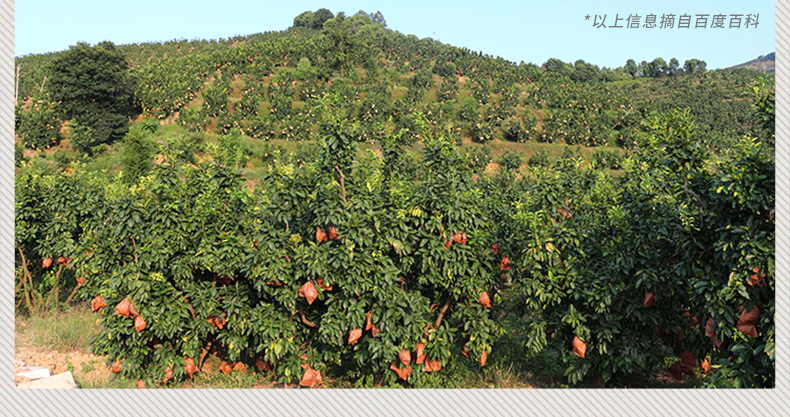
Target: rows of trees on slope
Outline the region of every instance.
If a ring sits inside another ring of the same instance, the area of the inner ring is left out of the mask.
[[[216,41],[180,41],[112,47],[127,57],[125,78],[133,85],[136,113],[159,118],[173,117],[189,129],[224,134],[234,132],[262,139],[305,139],[317,134],[321,116],[312,110],[326,93],[342,97],[343,108],[362,129],[364,138],[373,142],[381,134],[404,132],[400,140],[407,144],[416,139],[414,113],[420,111],[433,127],[452,123],[456,133],[473,141],[487,142],[493,139],[548,142],[590,146],[615,145],[631,148],[647,133],[641,122],[649,115],[662,113],[676,106],[690,108],[713,151],[734,145],[731,139],[753,131],[745,90],[755,73],[747,70],[706,71],[704,62],[690,59],[681,66],[675,59],[636,63],[629,60],[623,68],[603,69],[580,60],[571,65],[552,58],[541,66],[513,62],[427,39],[420,39],[387,29],[382,15],[361,12],[349,17],[323,9],[298,15],[291,30]],[[17,58],[19,73],[18,133],[27,147],[42,149],[59,142],[61,123],[70,120],[78,139],[76,146],[88,152],[102,143],[122,135],[122,129],[108,136],[99,124],[116,126],[121,120],[89,122],[74,120],[72,114],[58,110],[62,85],[51,82],[66,58],[89,48],[79,44],[68,51]],[[107,42],[93,48],[108,48]]]
[[[232,142],[220,142],[203,164],[170,143],[160,143],[155,165],[141,153],[137,176],[112,176],[87,170],[79,163],[53,176],[30,165],[16,177],[16,302],[19,307],[36,313],[75,299],[90,304],[100,319],[101,333],[92,340],[92,351],[106,355],[113,371],[146,387],[192,379],[209,353],[220,356],[226,370],[271,372],[278,381],[318,387],[325,376],[359,381],[360,386],[399,384],[417,387],[440,385],[443,370],[460,361],[478,368],[505,348],[505,322],[515,327],[519,356],[558,351],[569,382],[628,386],[634,377],[663,371],[678,380],[699,375],[745,387],[774,387],[774,112],[772,87],[756,83],[753,94],[761,135],[743,139],[717,156],[705,147],[702,133],[688,110],[675,110],[650,118],[646,138],[620,161],[624,175],[612,175],[596,161],[586,165],[572,150],[554,163],[517,176],[518,164],[505,164],[497,176],[474,175],[473,155],[458,151],[457,134],[449,124],[433,128],[428,117],[415,113],[416,136],[422,145],[421,160],[413,161],[401,147],[402,131],[377,136],[380,153],[359,154],[353,149],[366,139],[364,128],[355,125],[343,98],[333,94],[319,100],[321,157],[315,161],[272,162],[252,192],[242,181],[240,157]],[[127,143],[146,143],[158,124],[137,123],[126,136]]]

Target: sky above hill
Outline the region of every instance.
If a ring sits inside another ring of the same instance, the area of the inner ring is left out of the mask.
[[[381,11],[390,29],[424,38],[434,38],[442,42],[518,62],[523,61],[540,65],[552,57],[571,63],[581,59],[600,67],[621,67],[630,58],[637,62],[676,57],[681,63],[694,57],[706,61],[709,69],[722,68],[742,63],[775,50],[775,1],[712,0],[665,0],[661,2],[640,2],[620,0],[576,1],[425,1],[405,0],[390,2],[339,0],[264,2],[252,0],[195,0],[187,2],[140,0],[133,1],[81,0],[62,1],[18,0],[15,4],[15,52],[16,56],[64,50],[80,41],[95,43],[106,40],[121,44],[180,39],[215,39],[286,29],[293,24],[293,18],[304,11],[327,8],[335,14],[342,11],[351,16],[360,10],[370,12]]]

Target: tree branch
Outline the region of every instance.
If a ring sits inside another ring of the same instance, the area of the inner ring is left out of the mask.
[[[316,328],[319,326],[314,323],[308,320],[306,317],[301,305],[299,306],[298,307],[298,311],[300,314],[302,322],[308,326],[312,328]]]
[[[139,261],[137,251],[136,243],[134,237],[131,237],[131,241],[134,249],[134,258],[135,264],[139,265]]]
[[[692,196],[697,200],[697,203],[700,209],[700,213],[707,209],[706,205],[698,194],[689,188],[688,179],[687,175],[684,175],[684,185],[681,187],[683,191]]]
[[[64,304],[68,304],[76,293],[79,288],[80,288],[82,284],[78,283],[78,284],[67,298],[64,302]]]
[[[15,90],[14,101],[14,105],[17,106],[18,105],[19,83],[19,79],[21,70],[21,66],[17,64],[16,73]]]
[[[210,339],[205,346],[201,347],[201,352],[199,356],[199,359],[198,368],[201,369],[204,362],[206,356],[207,356],[211,349],[212,345],[212,341]]]
[[[344,181],[345,177],[341,170],[340,170],[338,166],[333,167],[337,170],[340,175],[340,179],[342,195],[344,203],[344,205],[347,205],[346,192]]]
[[[449,308],[449,305],[451,300],[451,296],[449,294],[446,299],[445,303],[440,312],[435,323],[434,328],[438,329],[445,314]]]
[[[27,261],[23,251],[22,251],[21,247],[17,247],[18,251],[19,251],[23,268],[23,275],[25,298],[27,306],[29,311],[34,313],[38,310],[32,301],[30,295],[30,291],[32,291],[32,280],[29,271],[27,267]],[[29,289],[28,285],[31,287]]]

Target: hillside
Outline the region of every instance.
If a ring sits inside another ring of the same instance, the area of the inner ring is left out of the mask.
[[[535,142],[588,146],[634,147],[644,134],[643,119],[676,107],[690,107],[709,147],[722,150],[735,139],[752,131],[750,103],[744,92],[758,72],[742,68],[706,71],[704,62],[690,59],[681,68],[675,59],[668,65],[663,59],[609,70],[580,60],[572,64],[552,59],[541,65],[516,63],[474,51],[400,33],[384,26],[382,17],[361,12],[351,17],[326,15],[323,22],[302,22],[298,16],[290,30],[217,40],[174,41],[117,46],[128,61],[136,99],[136,115],[175,122],[188,130],[219,134],[239,134],[258,139],[309,140],[317,133],[323,115],[314,108],[329,97],[334,103],[334,110],[358,125],[361,140],[373,141],[385,134],[397,134],[405,145],[414,142],[417,119],[424,119],[435,128],[443,125],[466,142],[488,143],[492,141]],[[48,103],[46,82],[51,61],[66,52],[17,57],[19,104],[26,111],[34,101]],[[24,119],[18,119],[20,137],[27,135]],[[35,143],[58,143],[58,137]]]
[[[772,52],[766,55],[762,55],[755,59],[749,61],[732,67],[733,68],[744,68],[758,71],[771,74],[775,74],[775,52]]]

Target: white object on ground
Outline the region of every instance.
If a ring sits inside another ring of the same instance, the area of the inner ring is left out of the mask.
[[[27,378],[33,380],[44,378],[50,378],[51,374],[49,369],[45,367],[35,366],[31,366],[23,368],[17,373],[15,375]]]
[[[18,385],[17,388],[24,389],[38,389],[42,388],[51,389],[76,389],[77,387],[72,375],[71,372],[64,372],[48,378],[45,378]]]

